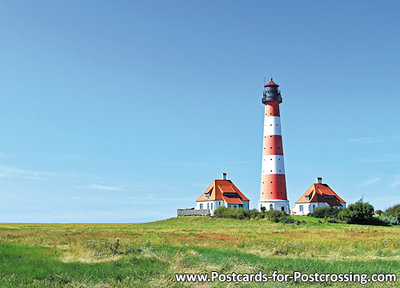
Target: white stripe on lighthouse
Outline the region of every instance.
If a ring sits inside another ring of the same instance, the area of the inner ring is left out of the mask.
[[[285,174],[284,164],[284,160],[283,155],[265,155],[263,156],[262,169],[262,173],[263,175],[268,174]]]
[[[271,135],[283,135],[281,134],[281,130],[280,117],[278,116],[267,116],[269,117],[265,117],[264,124],[264,136]]]

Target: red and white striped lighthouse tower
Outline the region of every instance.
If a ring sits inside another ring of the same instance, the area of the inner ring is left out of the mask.
[[[262,167],[261,188],[259,206],[260,211],[264,206],[266,210],[280,210],[290,214],[289,202],[287,198],[284,162],[282,142],[282,138],[280,118],[279,105],[282,101],[281,94],[276,83],[273,82],[271,77],[271,81],[265,85],[263,95],[262,101],[265,105],[264,130],[263,143],[263,152]]]

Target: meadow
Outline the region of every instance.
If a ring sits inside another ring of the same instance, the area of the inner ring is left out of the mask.
[[[299,225],[291,224],[270,223],[265,220],[240,220],[203,217],[184,217],[143,224],[0,224],[0,287],[281,287],[400,287],[399,283],[370,283],[366,285],[338,283],[315,284],[309,283],[222,283],[218,282],[194,283],[176,283],[174,273],[209,273],[209,271],[247,273],[256,273],[260,271],[271,274],[275,270],[284,273],[292,273],[293,271],[327,273],[396,273],[400,278],[400,226],[387,227],[354,225],[331,223],[322,223],[317,219],[309,217],[294,217],[304,222]]]

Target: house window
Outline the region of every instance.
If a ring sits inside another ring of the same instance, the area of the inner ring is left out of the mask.
[[[209,203],[207,203],[207,209],[209,209]]]
[[[302,213],[303,209],[303,205],[299,205],[299,211],[301,211]]]
[[[273,204],[270,204],[270,210],[273,210]]]
[[[213,203],[211,203],[211,210],[213,210]]]
[[[283,205],[281,208],[281,211],[285,211],[285,209]]]
[[[309,196],[305,196],[305,198],[307,201],[311,198]]]
[[[313,203],[312,207],[312,211],[311,211],[312,213],[315,209],[315,205]]]
[[[200,204],[199,208],[200,206],[200,209],[203,209],[203,204]]]

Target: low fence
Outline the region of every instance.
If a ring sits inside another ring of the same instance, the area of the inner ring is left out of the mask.
[[[177,215],[180,216],[210,216],[210,210],[208,209],[202,209],[196,210],[193,208],[190,208],[186,209],[177,209]]]

